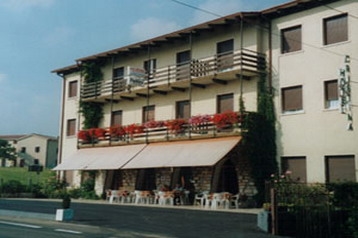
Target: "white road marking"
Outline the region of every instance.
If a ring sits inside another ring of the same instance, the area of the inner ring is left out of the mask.
[[[31,228],[38,229],[43,227],[40,226],[33,225],[21,223],[17,223],[2,221],[0,221],[0,224],[2,224],[16,226]]]
[[[55,229],[55,231],[60,232],[70,233],[75,234],[82,234],[82,232],[70,230],[62,229]]]

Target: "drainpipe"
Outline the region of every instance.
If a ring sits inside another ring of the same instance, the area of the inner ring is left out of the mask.
[[[64,125],[64,120],[65,102],[65,88],[66,84],[65,77],[63,74],[58,74],[60,73],[56,74],[61,77],[63,81],[62,82],[62,98],[61,100],[62,104],[60,114],[61,112],[60,127],[58,144],[58,148],[61,148],[58,150],[57,163],[57,164],[61,164],[62,160],[62,147],[63,143]],[[61,171],[58,171],[57,174],[57,180],[60,181],[61,177]],[[65,176],[65,172],[62,172],[63,176]]]
[[[240,115],[243,115],[243,109],[244,111],[243,104],[243,61],[243,54],[242,56],[243,51],[243,47],[244,47],[243,43],[244,39],[243,34],[243,21],[244,17],[242,13],[240,15],[241,22],[240,20],[240,72],[241,70],[239,78],[240,80],[240,90],[239,103],[239,107]]]
[[[148,42],[147,49],[148,65],[148,69],[145,71],[149,71],[147,73],[147,94],[146,101],[147,107],[146,114],[146,118],[148,121],[149,113],[149,106],[150,102],[149,97],[150,90],[149,81],[149,76],[150,70],[152,66],[151,57],[151,52],[150,45]],[[148,138],[149,134],[148,135],[148,130],[146,130],[146,137],[145,135],[146,140],[146,144],[150,143],[149,142]]]
[[[190,31],[189,40],[190,57],[189,74],[189,116],[191,117],[192,115],[191,110],[192,94],[192,79],[191,70],[192,64],[191,66],[192,60],[192,31]],[[189,139],[191,139],[191,126],[189,126]]]
[[[269,93],[271,94],[273,93],[272,84],[272,26],[271,21],[270,19],[268,28],[269,32],[269,38],[268,36],[269,43],[268,41],[269,47],[269,54],[268,77],[268,83]]]
[[[112,56],[111,59],[111,69],[112,67],[111,74],[111,81],[112,85],[111,89],[112,87],[111,98],[111,107],[110,105],[111,119],[109,127],[110,126],[111,126],[113,122],[112,119],[113,108],[114,94],[114,80],[113,76],[114,64],[114,56]],[[109,145],[111,145],[111,133],[109,136]]]

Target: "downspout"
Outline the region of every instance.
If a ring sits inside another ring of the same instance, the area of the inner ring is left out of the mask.
[[[189,67],[189,114],[190,118],[192,116],[191,112],[192,94],[192,77],[191,73],[192,61],[192,31],[190,31],[189,40],[190,59],[189,65],[190,69]],[[188,136],[189,134],[189,139],[191,139],[191,124],[189,127],[189,131]]]
[[[114,93],[114,80],[113,76],[114,66],[114,56],[112,56],[111,59],[111,69],[112,67],[111,74],[111,81],[112,85],[111,89],[112,87],[111,98],[111,107],[110,105],[111,119],[110,124],[109,126],[111,127],[113,122],[112,119],[113,119],[112,117],[113,109]],[[111,134],[109,136],[109,145],[111,146],[112,141]]]
[[[57,165],[62,163],[62,150],[64,130],[64,123],[65,99],[65,88],[66,84],[64,75],[62,74],[56,74],[61,77],[63,81],[62,84],[62,105],[61,109],[60,130],[59,145],[57,146],[61,149],[58,150],[57,162]],[[57,180],[60,181],[61,177],[61,171],[58,171],[57,174]],[[63,173],[65,173],[64,171]]]
[[[151,57],[150,45],[148,43],[147,47],[147,51],[148,63],[147,65],[148,69],[144,69],[147,71],[147,93],[146,102],[147,106],[146,113],[146,120],[148,120],[149,116],[149,102],[150,104],[149,96],[150,90],[149,81],[149,77],[150,71],[152,66]],[[150,143],[149,142],[148,135],[149,137],[149,132],[150,131],[146,130],[146,137],[145,135],[146,140],[146,144]]]
[[[243,115],[244,111],[243,98],[243,62],[243,49],[244,45],[243,43],[244,39],[243,34],[243,19],[244,17],[242,13],[240,15],[241,20],[240,23],[240,77],[239,75],[240,83],[240,88],[239,105],[239,109],[240,115]]]
[[[77,61],[77,64],[79,68],[80,72],[80,81],[79,86],[80,84],[79,100],[79,106],[81,109],[81,102],[82,98],[81,95],[81,91],[83,84],[83,73],[81,67],[81,63]],[[81,123],[80,124],[81,113],[78,113],[77,124],[77,131],[79,131]],[[77,140],[77,149],[79,149],[79,142],[78,138],[76,138]]]
[[[271,21],[270,19],[268,28],[269,30],[269,38],[268,36],[269,43],[268,41],[269,47],[269,51],[268,74],[268,86],[270,95],[272,95],[273,91],[272,86],[272,26]]]

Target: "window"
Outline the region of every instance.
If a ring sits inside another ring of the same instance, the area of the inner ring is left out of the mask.
[[[325,81],[324,84],[325,102],[325,108],[328,109],[335,109],[339,107],[338,88],[338,81],[336,80],[331,80],[329,81]]]
[[[188,100],[184,100],[186,101],[180,101],[176,102],[176,118],[179,119],[189,119],[190,117],[190,104]]]
[[[67,130],[66,135],[69,136],[74,136],[76,133],[76,119],[71,119],[67,120]]]
[[[77,95],[78,83],[78,81],[72,81],[70,82],[69,83],[68,96],[69,98],[74,97],[78,96]]]
[[[282,160],[282,172],[291,171],[290,177],[295,181],[306,182],[307,182],[306,167],[306,158],[304,157],[283,157]]]
[[[293,27],[281,30],[281,52],[282,54],[291,52],[298,51],[302,49],[302,39],[301,26],[297,26]]]
[[[292,87],[284,88],[282,90],[282,110],[283,112],[287,112],[298,111],[303,110],[302,95],[302,86],[294,86],[296,87]]]
[[[113,78],[114,80],[118,80],[123,79],[124,75],[124,67],[119,67],[121,68],[117,68],[113,69]]]
[[[144,107],[143,108],[142,122],[144,123],[146,122],[155,120],[155,107],[156,106],[153,105]]]
[[[189,79],[190,75],[190,66],[191,54],[190,50],[186,50],[188,51],[185,51],[177,53],[176,58],[177,68],[176,77],[177,75],[177,80]]]
[[[324,19],[323,22],[324,36],[323,34],[324,40],[324,45],[327,45],[345,41],[349,40],[348,39],[348,18],[347,14],[342,14],[340,15]]]
[[[111,117],[111,126],[118,125],[122,125],[122,111],[120,110],[118,111],[113,111]]]
[[[327,182],[333,182],[352,181],[356,181],[355,159],[353,155],[351,156],[326,156],[326,178]]]
[[[144,65],[143,65],[146,72],[149,76],[149,78],[152,77],[155,72],[156,68],[156,59],[152,59],[144,61]]]
[[[35,153],[39,153],[40,151],[40,147],[38,146],[37,145],[34,149]]]
[[[233,39],[232,39],[217,43],[217,63],[218,71],[222,71],[228,69],[230,69],[233,65],[233,57],[234,43]]]
[[[21,151],[19,152],[23,153],[26,153],[26,147],[21,147]]]
[[[222,113],[228,111],[233,111],[233,94],[231,93],[232,94],[219,95],[217,98],[217,113]]]

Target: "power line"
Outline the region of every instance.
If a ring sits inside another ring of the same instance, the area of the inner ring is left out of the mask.
[[[193,9],[198,10],[211,15],[218,17],[225,17],[221,15],[205,9],[200,8],[184,2],[177,0],[171,0],[171,1],[176,3]],[[320,50],[339,56],[344,56],[347,54],[344,54],[326,49],[319,47],[321,46],[317,46],[301,41],[300,41],[302,45],[304,45],[315,49]],[[278,32],[276,33],[272,31],[270,33],[269,30],[262,26],[257,24],[251,24],[255,27],[263,30],[266,31],[272,35],[279,37],[281,37],[281,34]],[[347,13],[324,4],[323,6],[341,13]],[[351,57],[351,60],[358,61],[358,58]],[[358,17],[350,14],[348,15],[352,17],[358,19]]]
[[[186,3],[178,0],[171,0],[171,1],[187,7],[203,12],[217,17],[223,17],[222,15],[215,13],[211,11],[200,8]]]

